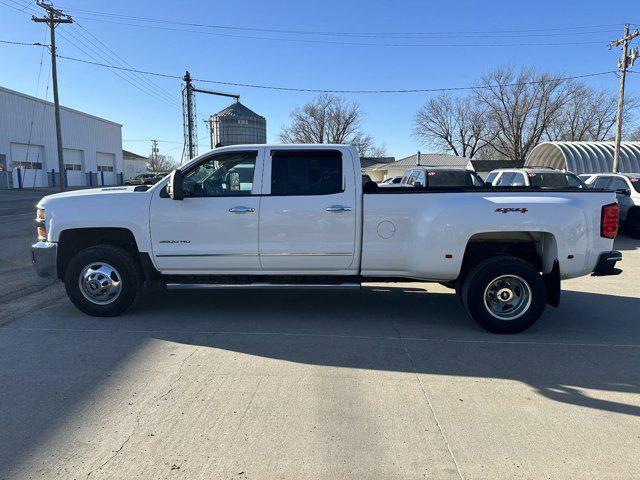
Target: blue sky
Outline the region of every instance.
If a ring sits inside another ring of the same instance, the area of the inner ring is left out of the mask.
[[[75,47],[89,31],[135,68],[178,75],[189,69],[194,78],[284,86],[335,89],[391,89],[471,86],[481,73],[500,65],[526,65],[566,75],[578,75],[615,69],[619,51],[609,51],[605,44],[621,35],[623,22],[640,23],[630,8],[595,0],[518,2],[510,1],[366,1],[342,0],[273,2],[262,0],[222,1],[95,1],[63,0],[55,5],[68,10],[81,26],[60,26],[61,34],[71,40],[59,39],[59,54],[87,59],[86,52],[114,64],[94,38],[102,53],[90,52],[85,38],[84,53]],[[105,68],[60,59],[58,65],[61,104],[123,123],[124,148],[146,155],[151,148],[147,139],[182,142],[181,109],[140,91]],[[386,143],[388,154],[399,158],[430,147],[420,145],[410,134],[415,113],[431,94],[353,94],[346,97],[358,101],[365,115],[363,127],[380,143]],[[42,78],[37,86],[41,48],[0,44],[0,85],[42,98],[45,94],[49,64],[46,54]],[[313,94],[261,90],[199,83],[201,87],[239,93],[243,103],[267,118],[268,140],[275,142],[292,109],[311,99]],[[0,7],[0,40],[44,41],[45,25],[30,22],[30,13],[19,12],[6,5],[26,6],[28,0],[2,0]],[[157,29],[123,24],[143,23],[122,16],[148,17],[166,20],[237,27],[357,33],[403,33],[402,37],[305,35],[191,27],[156,22]],[[198,95],[197,112],[203,118],[227,106],[228,99]],[[179,102],[180,80],[152,78],[154,82]],[[618,80],[614,75],[589,78],[587,83],[616,92]],[[497,43],[558,43],[581,42],[577,45],[480,47],[473,45]],[[350,45],[345,43],[437,44],[441,46],[412,47]],[[161,142],[160,152],[180,157],[181,144]],[[629,75],[627,92],[640,93],[640,75]],[[200,120],[199,137],[201,145],[209,143],[205,126]],[[111,13],[119,16],[97,16],[77,9]],[[179,30],[202,30],[225,35],[212,35]],[[418,36],[411,32],[426,32],[434,34]],[[563,29],[542,32],[530,30]]]

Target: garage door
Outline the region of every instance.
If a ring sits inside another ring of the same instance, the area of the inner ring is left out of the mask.
[[[73,149],[64,149],[63,155],[64,159],[66,179],[68,186],[84,186],[86,183],[86,178],[84,168],[83,150]]]
[[[13,178],[13,184],[14,188],[33,188],[46,187],[48,182],[46,173],[44,169],[44,147],[40,145],[11,143],[10,147],[11,153],[11,166]]]
[[[97,155],[97,160],[98,182],[101,185],[116,185],[115,159],[115,155],[110,153],[102,153],[98,152]]]

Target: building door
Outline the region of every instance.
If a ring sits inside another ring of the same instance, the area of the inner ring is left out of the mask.
[[[97,179],[99,185],[116,185],[115,159],[115,155],[110,153],[103,153],[97,152],[97,171],[98,181]]]
[[[84,156],[82,150],[74,149],[64,149],[63,156],[64,157],[65,171],[67,186],[84,186],[86,183],[86,178],[84,170]]]
[[[8,189],[9,187],[8,182],[6,161],[6,157],[4,154],[0,154],[0,189]]]
[[[11,166],[13,178],[13,188],[39,188],[46,187],[48,183],[46,173],[44,169],[44,147],[41,145],[11,143],[10,147],[11,153]]]
[[[259,245],[261,263],[263,270],[318,272],[325,271],[329,272],[349,270],[355,262],[356,222],[357,201],[353,161],[348,150],[313,150],[273,149],[266,157],[262,200],[260,210]]]

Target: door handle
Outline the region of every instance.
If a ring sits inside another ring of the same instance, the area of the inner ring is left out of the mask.
[[[337,212],[335,213],[344,212],[348,212],[352,210],[351,207],[342,205],[333,205],[325,208],[326,212]]]
[[[247,213],[252,213],[256,210],[254,208],[243,206],[236,206],[238,207],[233,207],[229,209],[229,212],[232,213],[240,214]]]

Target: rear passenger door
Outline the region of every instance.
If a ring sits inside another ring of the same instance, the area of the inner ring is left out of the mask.
[[[274,148],[267,152],[263,183],[259,225],[259,252],[262,268],[267,271],[308,272],[334,271],[355,268],[356,214],[357,204],[354,165],[348,149],[325,150],[281,149]]]

